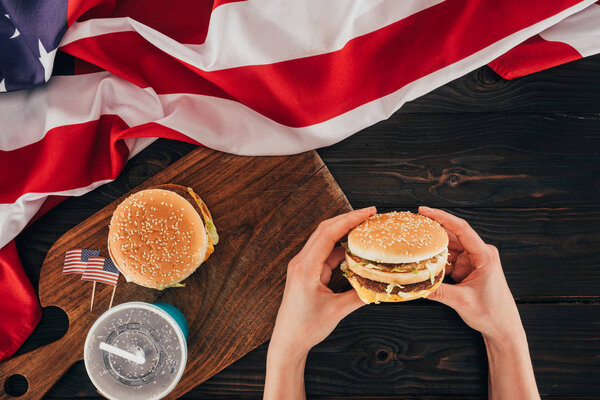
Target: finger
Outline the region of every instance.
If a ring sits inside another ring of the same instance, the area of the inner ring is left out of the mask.
[[[321,271],[320,280],[323,285],[328,285],[328,284],[330,281],[332,274],[332,270],[329,268],[325,266]]]
[[[463,248],[455,234],[446,229],[445,230],[449,239],[449,243],[448,248],[452,250],[455,250],[459,252],[464,251],[464,248]]]
[[[449,274],[451,277],[454,269],[454,262],[451,262],[449,259],[445,267],[445,276],[448,276]]]
[[[335,309],[336,314],[340,320],[342,319],[359,308],[366,304],[360,299],[355,290],[352,289],[346,292],[334,294],[334,297],[332,302]]]
[[[435,291],[426,296],[427,299],[439,302],[448,306],[458,311],[459,308],[462,301],[462,294],[461,290],[462,288],[458,285],[454,285],[442,283]]]
[[[339,246],[332,251],[324,263],[321,273],[320,278],[321,282],[325,285],[329,283],[332,274],[332,270],[336,268],[345,257],[345,250],[343,247]]]
[[[454,281],[459,283],[463,281],[467,276],[473,272],[474,268],[468,257],[467,253],[461,253],[456,260],[453,265],[451,276]]]
[[[344,260],[345,256],[345,250],[343,247],[339,246],[335,248],[334,248],[332,252],[331,252],[325,262],[326,266],[327,266],[332,270],[338,267],[341,261]]]
[[[311,236],[305,247],[309,255],[317,262],[324,262],[331,252],[338,240],[348,233],[352,229],[376,213],[375,207],[371,207],[358,210],[343,214],[329,220],[324,221]]]
[[[454,263],[457,259],[460,254],[463,254],[460,252],[458,252],[455,250],[450,249],[449,252],[447,261],[450,263]]]
[[[466,221],[444,211],[437,209],[432,209],[428,207],[419,207],[419,213],[432,219],[433,219],[439,223],[446,229],[454,234],[463,248],[471,255],[484,257],[487,253],[487,247],[485,243]]]

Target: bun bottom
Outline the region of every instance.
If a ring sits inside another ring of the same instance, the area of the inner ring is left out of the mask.
[[[347,279],[355,290],[362,301],[367,304],[373,303],[378,304],[381,302],[403,302],[425,297],[436,290],[440,285],[444,279],[439,279],[434,285],[429,288],[423,290],[408,292],[403,295],[393,294],[388,294],[384,292],[377,292],[362,286],[354,276],[349,276]],[[445,268],[444,266],[442,274],[445,274]]]

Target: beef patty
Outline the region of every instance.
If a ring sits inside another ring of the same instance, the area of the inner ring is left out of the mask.
[[[352,274],[360,284],[362,286],[368,289],[376,292],[385,293],[387,288],[389,284],[375,281],[365,278],[357,274]],[[391,294],[396,294],[400,292],[407,293],[431,288],[433,286],[429,278],[428,280],[421,282],[410,284],[402,285],[402,288],[395,286],[391,292]],[[437,275],[434,279],[434,285],[444,278],[443,268]]]

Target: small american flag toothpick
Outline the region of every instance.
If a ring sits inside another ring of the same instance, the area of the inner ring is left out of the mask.
[[[87,264],[85,271],[82,276],[81,280],[93,281],[93,288],[91,300],[90,311],[93,311],[93,306],[96,283],[97,282],[113,285],[113,290],[110,302],[109,309],[112,307],[117,284],[120,273],[110,258],[100,257],[95,256],[89,258]]]
[[[70,250],[65,253],[65,259],[62,272],[63,275],[70,274],[82,274],[85,272],[88,260],[91,257],[99,256],[100,252],[99,250],[89,249],[82,249],[74,249]]]

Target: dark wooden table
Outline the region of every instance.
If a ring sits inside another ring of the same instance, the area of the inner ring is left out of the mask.
[[[505,81],[486,66],[406,105],[391,118],[319,152],[355,208],[375,204],[380,210],[411,209],[423,204],[443,208],[468,220],[484,239],[499,247],[507,279],[517,302],[528,336],[538,385],[544,398],[600,398],[600,55],[515,80]],[[486,355],[480,335],[468,328],[450,308],[424,300],[409,303],[365,307],[345,319],[328,339],[311,351],[306,370],[307,393],[310,398],[485,398],[487,391]],[[22,233],[17,241],[20,254],[35,287],[44,254],[59,236],[105,205],[192,150],[194,146],[161,139],[133,159],[115,182],[101,187],[82,197],[69,199]],[[232,398],[261,398],[264,379],[266,343],[185,396],[186,399]],[[80,363],[75,364],[50,392],[46,398],[99,398]],[[31,349],[62,336],[68,323],[57,309],[49,309],[35,332],[20,351]]]

